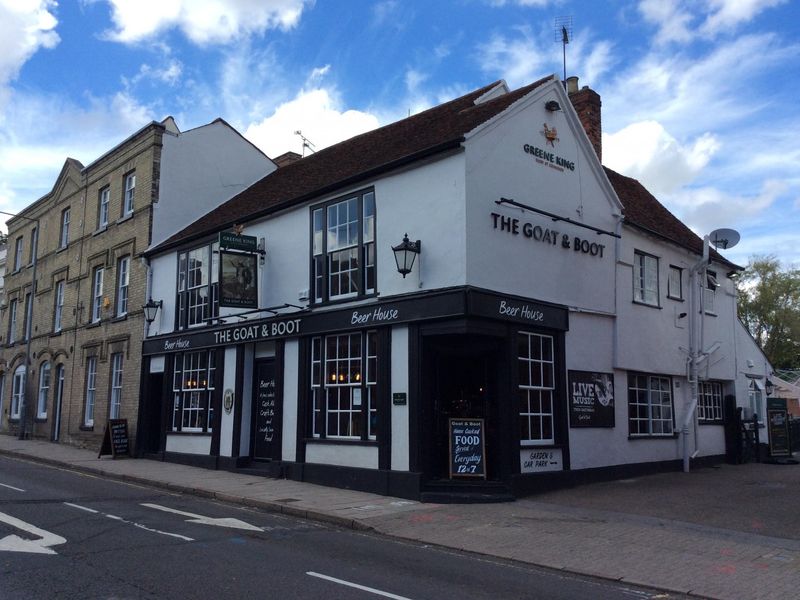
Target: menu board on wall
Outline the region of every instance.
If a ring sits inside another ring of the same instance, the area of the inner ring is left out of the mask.
[[[280,459],[279,436],[279,430],[281,419],[281,411],[276,392],[275,363],[270,360],[256,362],[256,374],[254,395],[255,399],[255,424],[253,457],[263,459]]]
[[[570,427],[615,427],[614,383],[612,373],[578,371],[571,370],[568,377],[569,383],[568,395],[569,403]]]
[[[471,477],[486,478],[484,431],[484,419],[449,419],[450,477]]]
[[[768,407],[767,405],[768,421],[769,449],[771,457],[784,457],[791,456],[791,450],[789,434],[789,425],[785,399],[777,398],[768,398]]]

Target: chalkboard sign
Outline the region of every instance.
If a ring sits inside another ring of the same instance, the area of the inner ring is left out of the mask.
[[[774,457],[787,456],[791,456],[791,450],[789,436],[788,414],[786,408],[785,399],[768,398],[768,423],[769,445],[770,455]]]
[[[116,458],[121,455],[130,455],[128,429],[127,419],[109,419],[106,425],[98,458],[102,456],[111,454],[112,458]]]
[[[279,430],[281,419],[281,412],[276,390],[275,364],[274,360],[256,362],[256,372],[254,396],[255,403],[254,408],[255,412],[254,417],[255,428],[254,435],[253,457],[263,459],[280,459],[280,449]]]
[[[449,419],[450,477],[473,477],[486,478],[484,430],[484,419]]]

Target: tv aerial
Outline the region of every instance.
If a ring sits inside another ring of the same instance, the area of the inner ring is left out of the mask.
[[[563,81],[566,82],[566,45],[569,43],[573,36],[573,16],[565,16],[555,17],[554,26],[555,42],[562,42],[563,60]]]
[[[314,145],[308,138],[304,136],[300,130],[295,130],[294,134],[299,136],[303,142],[302,147],[302,156],[305,157],[305,151],[307,148],[310,152],[315,153],[316,151]]]

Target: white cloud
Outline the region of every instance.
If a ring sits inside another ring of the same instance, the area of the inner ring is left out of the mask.
[[[180,79],[183,72],[183,66],[180,61],[173,59],[168,62],[164,67],[153,67],[148,64],[142,64],[136,75],[129,79],[125,77],[121,78],[127,88],[134,86],[145,80],[151,80],[173,86],[177,84]]]
[[[561,45],[552,43],[552,29],[543,28],[537,35],[527,25],[512,27],[512,35],[493,34],[489,41],[478,46],[478,60],[482,71],[493,76],[505,79],[512,89],[538,80],[544,73],[555,72],[562,76],[563,57]],[[568,47],[568,75],[572,73],[581,73],[581,79],[589,85],[594,85],[614,65],[613,45],[606,41],[594,42],[590,31],[585,30],[573,38]]]
[[[615,133],[603,135],[603,153],[604,163],[613,169],[639,180],[657,197],[674,192],[678,189],[692,182],[705,167],[719,148],[719,143],[712,134],[705,133],[688,144],[681,144],[656,121],[642,121],[630,125]]]
[[[87,97],[84,104],[79,106],[66,101],[59,94],[48,97],[28,95],[17,92],[12,94],[6,109],[7,122],[0,130],[0,207],[9,212],[17,212],[51,190],[67,156],[88,164],[152,120],[151,110],[123,91],[105,97]]]
[[[526,7],[544,7],[552,3],[558,3],[558,0],[489,0],[489,5],[496,7],[502,7],[508,4],[514,4]]]
[[[106,34],[110,39],[125,43],[133,43],[151,38],[168,29],[178,28],[194,43],[200,45],[228,43],[235,39],[277,28],[288,30],[296,25],[306,4],[314,0],[107,0],[111,7],[111,17],[116,28]]]
[[[654,41],[657,45],[671,42],[688,43],[692,38],[691,23],[693,16],[681,7],[677,0],[643,0],[638,7],[639,11],[647,22],[655,25],[659,28]]]
[[[57,20],[53,13],[58,4],[53,0],[0,0],[0,89],[15,77],[22,66],[39,48],[54,48],[61,39],[55,31]]]
[[[375,128],[379,125],[378,118],[372,114],[355,110],[344,110],[334,89],[318,88],[300,91],[294,98],[278,106],[272,115],[261,121],[250,125],[243,134],[270,157],[275,157],[288,151],[294,151],[302,154],[302,140],[294,133],[299,130],[314,144],[314,149],[318,151],[326,147]]]
[[[526,26],[519,26],[514,28],[514,38],[497,33],[493,34],[488,42],[480,45],[478,49],[480,66],[483,71],[501,77],[507,81],[512,88],[520,86],[538,79],[546,69],[545,65],[549,62],[548,57],[538,48],[530,27]]]
[[[704,33],[711,35],[730,30],[742,23],[749,22],[762,11],[784,4],[787,0],[708,0],[708,5],[711,10],[701,29]]]

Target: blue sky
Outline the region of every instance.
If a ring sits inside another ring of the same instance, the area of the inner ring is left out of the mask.
[[[67,155],[87,164],[151,120],[173,115],[183,130],[223,117],[270,156],[301,148],[299,129],[319,148],[408,115],[501,78],[514,88],[563,69],[561,47],[554,35],[555,18],[572,16],[573,38],[567,49],[567,72],[602,95],[604,164],[641,181],[669,208],[701,235],[719,226],[739,229],[743,242],[725,255],[743,265],[753,254],[774,254],[787,264],[800,264],[800,10],[797,0],[619,0],[579,2],[564,0],[383,0],[63,0],[0,0],[0,210],[15,212],[50,190]]]

